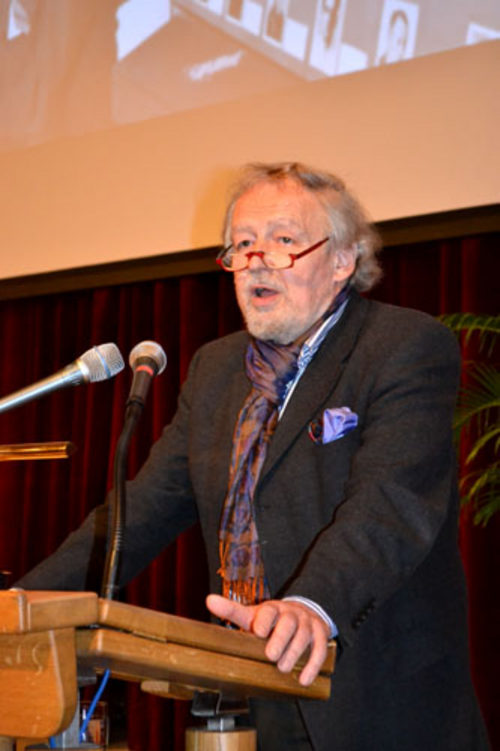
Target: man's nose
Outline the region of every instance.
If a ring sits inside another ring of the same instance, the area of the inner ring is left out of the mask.
[[[250,270],[255,269],[266,268],[266,264],[264,262],[264,251],[254,251],[247,254],[248,261],[248,267]]]

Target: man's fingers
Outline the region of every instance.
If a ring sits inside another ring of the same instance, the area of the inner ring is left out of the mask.
[[[277,601],[268,601],[255,606],[246,606],[217,595],[208,595],[206,602],[208,609],[220,619],[232,622],[246,631],[250,631],[262,638],[269,637],[266,647],[266,657],[276,663],[279,670],[283,672],[290,672],[307,649],[311,648],[307,662],[300,675],[299,680],[302,685],[307,686],[311,684],[318,674],[326,658],[327,652],[328,628],[325,622],[307,606],[295,602]]]
[[[260,604],[255,610],[252,625],[252,631],[258,636],[262,638],[268,637],[271,633],[275,625],[279,615],[279,606],[273,601],[267,601]]]
[[[323,625],[318,623],[314,628],[315,632],[311,644],[311,649],[309,658],[299,677],[299,682],[305,686],[311,685],[319,673],[324,663],[327,656],[327,646],[328,644]]]
[[[326,624],[316,616],[307,611],[293,610],[282,613],[269,640],[266,650],[267,657],[277,662],[278,669],[283,672],[290,672],[294,667],[299,659],[309,647],[310,653],[307,662],[301,673],[299,680],[302,685],[309,685],[313,682],[320,670],[326,658],[327,652],[328,630]]]
[[[308,642],[308,637],[298,630],[299,626],[298,619],[295,613],[284,610],[276,622],[274,629],[269,639],[266,649],[266,654],[268,658],[278,663],[278,667],[285,672],[289,672],[306,647]],[[295,642],[297,653],[293,650],[289,652],[291,645]],[[302,651],[299,651],[299,641],[305,642]]]
[[[222,620],[229,621],[237,625],[245,630],[250,631],[252,626],[253,614],[255,608],[241,605],[241,604],[218,595],[210,594],[206,599],[207,608],[216,616]]]

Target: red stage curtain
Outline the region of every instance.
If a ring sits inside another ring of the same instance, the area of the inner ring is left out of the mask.
[[[140,423],[130,453],[130,476],[134,475],[152,443],[175,410],[177,396],[192,354],[201,344],[242,326],[232,291],[230,274],[214,273],[12,301],[0,302],[0,330],[4,359],[0,374],[0,394],[5,395],[55,372],[95,344],[114,340],[126,357],[136,343],[149,338],[160,342],[168,354],[167,370],[155,381],[146,411]],[[94,505],[103,501],[111,482],[114,447],[122,425],[124,406],[131,379],[129,371],[110,381],[62,392],[0,416],[0,444],[72,439],[79,451],[67,461],[0,464],[0,568],[12,571],[11,582],[53,551]],[[497,313],[499,298],[499,234],[388,248],[383,255],[385,278],[373,294],[373,298],[424,310],[432,314],[459,311]],[[500,748],[498,692],[499,657],[496,637],[499,628],[497,585],[499,569],[498,518],[487,529],[475,529],[467,519],[461,525],[461,546],[470,587],[472,660],[475,683],[494,743]],[[127,601],[156,609],[205,620],[204,598],[206,574],[199,529],[189,531],[128,587]],[[188,707],[144,696],[134,688],[128,690],[129,748],[144,751],[183,747],[183,733]]]

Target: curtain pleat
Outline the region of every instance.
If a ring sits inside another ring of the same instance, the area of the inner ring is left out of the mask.
[[[146,410],[140,421],[130,450],[129,477],[134,475],[146,457],[150,446],[174,413],[179,392],[193,354],[201,344],[242,327],[241,318],[233,295],[231,275],[217,272],[0,303],[0,334],[4,359],[0,373],[0,395],[7,395],[62,368],[95,344],[115,341],[127,361],[131,348],[147,338],[160,342],[168,356],[167,369],[153,383]],[[71,439],[78,450],[69,460],[0,463],[0,569],[12,571],[11,582],[52,552],[94,507],[103,501],[112,483],[114,448],[122,426],[124,407],[131,381],[129,368],[110,381],[65,390],[0,416],[0,444]],[[383,254],[384,278],[372,296],[383,301],[424,310],[432,314],[460,311],[498,313],[499,291],[499,234],[484,235],[388,248]],[[474,679],[493,741],[500,744],[498,694],[499,657],[496,637],[500,623],[497,587],[499,569],[498,518],[485,529],[472,528],[470,520],[463,520],[460,529],[461,548],[470,589],[471,655]],[[126,600],[132,603],[201,620],[208,618],[203,604],[208,582],[201,533],[196,526],[185,534],[127,587]],[[144,696],[137,687],[111,681],[110,700],[114,701],[112,721],[127,722],[129,747],[138,751],[182,750],[185,723],[189,723],[189,705]]]

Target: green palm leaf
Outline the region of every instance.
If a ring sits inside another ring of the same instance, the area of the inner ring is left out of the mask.
[[[472,511],[474,524],[485,525],[494,514],[500,510],[500,469],[498,463],[484,469],[469,473],[462,477],[460,482],[462,506],[468,507]]]
[[[471,365],[467,371],[471,383],[466,385],[460,390],[458,406],[454,422],[455,428],[460,429],[469,424],[477,423],[476,427],[484,430],[485,426],[500,408],[500,373],[493,365]]]
[[[477,335],[481,352],[487,344],[490,344],[490,353],[500,332],[500,316],[483,315],[470,313],[455,313],[453,314],[446,314],[439,316],[439,320],[457,334],[465,333],[464,343],[467,345],[473,335]]]
[[[475,524],[485,525],[500,508],[500,371],[491,362],[485,364],[472,361],[464,361],[465,382],[460,391],[454,422],[455,436],[459,446],[461,436],[465,436],[470,443],[464,465],[479,461],[478,455],[482,452],[489,458],[493,457],[493,461],[486,466],[467,472],[461,477],[460,485],[462,505],[470,510]],[[475,315],[469,312],[440,316],[440,320],[457,334],[465,333],[463,341],[466,346],[473,336],[477,337],[480,352],[490,359],[498,342],[498,335],[500,331],[500,316]]]

